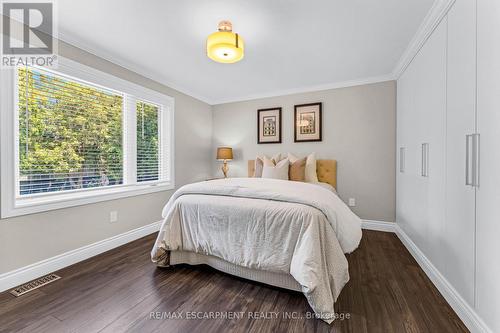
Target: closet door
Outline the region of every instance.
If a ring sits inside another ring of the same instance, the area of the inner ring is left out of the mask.
[[[405,173],[398,173],[398,209],[397,213],[398,223],[405,232],[435,265],[441,270],[445,262],[441,252],[445,215],[445,177],[446,89],[446,37],[447,27],[445,18],[436,29],[405,71],[398,81],[398,138],[399,146],[406,148],[405,159]],[[403,119],[399,122],[400,115]]]
[[[401,159],[401,147],[404,151],[404,168],[402,172],[399,164],[397,179],[398,184],[397,191],[397,222],[409,237],[421,248],[425,247],[426,217],[425,183],[421,177],[419,148],[419,144],[422,140],[425,122],[422,112],[421,98],[426,79],[422,72],[423,62],[418,55],[398,80],[398,139],[399,155]]]
[[[426,224],[426,246],[423,250],[426,255],[440,271],[443,271],[446,264],[446,259],[443,254],[443,245],[442,240],[444,236],[445,212],[446,153],[446,79],[447,59],[446,55],[447,43],[447,21],[445,17],[422,48],[421,53],[423,65],[420,72],[425,76],[421,90],[422,94],[419,98],[421,105],[418,111],[422,118],[422,135],[417,147],[419,164],[419,176],[422,183],[423,197],[422,207],[426,209],[422,222]]]
[[[479,314],[493,332],[500,332],[500,264],[499,258],[500,250],[500,0],[479,0],[477,4],[477,17],[478,23],[477,46],[478,63],[477,82],[477,129],[480,136],[480,161],[479,186],[477,190],[476,241],[476,307]]]
[[[417,134],[416,128],[413,123],[415,115],[414,107],[415,85],[415,76],[412,68],[406,70],[397,82],[397,123],[398,161],[396,178],[397,182],[396,211],[396,220],[406,233],[413,236],[412,221],[413,216],[412,214],[415,203],[415,193],[413,185],[414,181],[414,175],[418,172],[415,168],[413,139]]]
[[[470,159],[473,147],[466,148],[466,137],[472,145],[472,138],[466,136],[475,133],[476,91],[476,0],[457,0],[448,14],[447,81],[446,170],[446,220],[443,241],[443,254],[446,260],[446,266],[443,273],[450,282],[470,305],[474,305],[474,248],[475,226],[475,187],[466,184],[466,173],[471,173],[471,159],[466,166],[468,152]]]
[[[409,98],[408,94],[409,90],[403,76],[397,83],[397,157],[396,174],[396,221],[405,224],[405,217],[408,213],[406,213],[408,197],[407,190],[408,192],[408,186],[405,175],[407,171],[407,158],[408,150],[407,135],[409,127],[408,118],[408,102]]]

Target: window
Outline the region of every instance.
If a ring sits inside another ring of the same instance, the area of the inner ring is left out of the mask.
[[[2,217],[12,216],[169,189],[174,187],[172,174],[173,100],[169,97],[65,59],[56,71],[33,67],[22,67],[6,71],[8,75],[1,81],[2,115],[2,176]]]
[[[158,120],[160,116],[158,106],[142,101],[138,101],[136,104],[137,118],[137,182],[152,181],[159,180],[160,156],[161,152],[159,149],[159,134]]]
[[[39,193],[72,190],[123,184],[123,146],[122,141],[123,129],[122,122],[123,98],[122,94],[88,85],[37,69],[29,68],[18,68],[17,84],[18,88],[19,148],[19,192],[21,196]]]

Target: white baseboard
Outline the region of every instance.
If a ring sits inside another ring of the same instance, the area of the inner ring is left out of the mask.
[[[160,221],[150,224],[97,242],[41,261],[0,275],[0,292],[1,292],[29,281],[71,265],[102,253],[158,231],[161,223]]]
[[[398,237],[412,255],[423,270],[439,291],[471,332],[492,333],[492,332],[471,306],[466,302],[447,280],[408,236],[401,228],[398,224],[395,224],[395,231]]]
[[[379,231],[388,232],[395,232],[396,223],[392,222],[381,221],[371,220],[362,220],[362,229]]]

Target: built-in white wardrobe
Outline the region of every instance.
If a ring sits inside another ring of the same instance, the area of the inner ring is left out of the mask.
[[[397,179],[397,224],[452,287],[460,299],[452,305],[467,303],[459,314],[466,313],[469,305],[472,315],[462,319],[473,330],[485,323],[492,332],[500,332],[500,0],[457,0],[398,80],[397,131],[399,161]]]

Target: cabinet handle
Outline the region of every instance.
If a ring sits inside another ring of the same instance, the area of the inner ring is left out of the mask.
[[[465,162],[466,166],[465,171],[465,185],[469,186],[473,186],[472,179],[471,170],[472,172],[471,162],[472,160],[470,155],[472,150],[471,147],[472,140],[473,134],[468,134],[470,135],[466,135],[466,158]]]
[[[421,175],[423,177],[428,177],[429,175],[429,160],[428,162],[429,156],[429,144],[427,143],[423,143],[421,147],[422,151],[422,156]]]
[[[479,178],[480,148],[480,135],[477,133],[472,135],[473,160],[472,169],[473,178],[472,179],[472,186],[477,187],[479,187]]]
[[[400,171],[401,173],[405,172],[405,147],[400,147]]]
[[[466,136],[466,180],[465,184],[474,187],[479,187],[479,161],[480,135],[476,133],[467,135]]]

